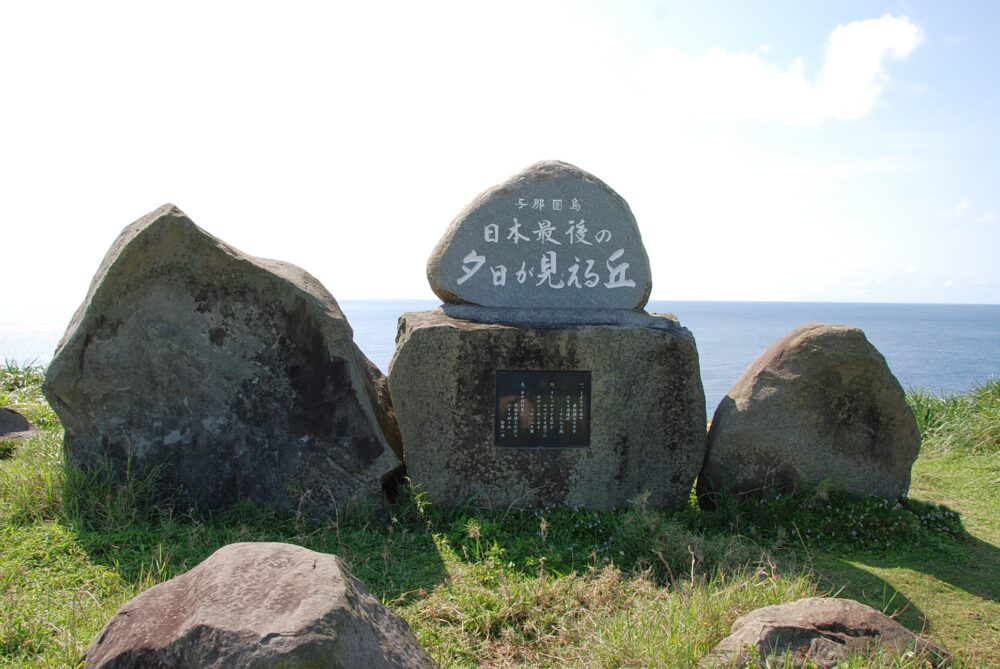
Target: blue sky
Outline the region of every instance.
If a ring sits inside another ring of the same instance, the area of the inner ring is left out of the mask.
[[[442,2],[324,3],[178,2],[7,3],[0,7],[0,194],[6,275],[21,278],[4,298],[6,309],[76,307],[104,253],[122,227],[165,202],[175,202],[204,228],[249,253],[294,262],[319,278],[338,299],[432,297],[423,274],[427,256],[454,216],[478,193],[538,159],[566,159],[604,179],[632,204],[651,260],[654,299],[1000,303],[1000,170],[998,166],[1000,2]]]

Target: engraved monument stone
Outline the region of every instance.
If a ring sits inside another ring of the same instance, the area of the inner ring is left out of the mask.
[[[566,163],[542,162],[479,196],[457,217],[435,249],[427,267],[432,290],[445,301],[503,307],[603,308],[640,309],[646,304],[652,287],[648,259],[634,218],[625,200],[598,179]]]
[[[574,166],[555,161],[538,163],[481,195],[455,219],[429,258],[428,278],[435,293],[446,302],[437,310],[403,314],[388,380],[402,437],[408,474],[433,503],[528,508],[568,505],[597,509],[619,507],[646,491],[653,507],[683,508],[702,462],[705,448],[705,405],[694,338],[674,317],[643,312],[651,290],[649,261],[628,203],[603,182]]]

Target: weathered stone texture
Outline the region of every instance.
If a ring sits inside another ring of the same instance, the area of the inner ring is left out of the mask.
[[[907,652],[919,653],[934,667],[947,666],[951,656],[944,650],[914,634],[892,619],[872,608],[851,600],[835,598],[808,598],[785,604],[760,608],[738,619],[733,625],[730,636],[720,642],[700,665],[707,668],[726,667],[815,667],[819,669],[832,669],[852,657],[870,657],[881,648],[887,651],[889,666],[897,666],[891,660]],[[751,649],[756,651],[757,662],[752,661]]]
[[[43,390],[65,427],[65,449],[70,463],[89,471],[108,465],[120,481],[128,470],[140,478],[159,468],[160,490],[206,510],[246,499],[312,515],[333,514],[352,502],[380,500],[382,479],[400,464],[401,445],[387,442],[381,426],[393,427],[382,375],[353,344],[351,329],[334,299],[315,278],[291,264],[247,256],[197,227],[178,209],[168,204],[127,227],[109,250],[85,299],[60,343],[46,376]]]
[[[479,195],[452,223],[429,258],[427,276],[433,291],[447,303],[467,303],[492,307],[534,307],[580,309],[640,309],[647,303],[652,285],[649,261],[633,214],[624,199],[596,177],[572,165],[554,160],[534,164],[505,182]]]
[[[739,492],[753,491],[772,484],[790,488],[803,481],[814,485],[823,482],[852,493],[892,498],[907,494],[911,468],[920,448],[919,432],[903,391],[883,358],[859,329],[843,326],[813,324],[800,327],[770,347],[744,373],[730,389],[715,412],[709,434],[706,461],[698,481],[698,493],[709,504],[714,493],[727,489]]]
[[[683,508],[703,459],[705,444],[705,408],[694,337],[671,318],[630,312],[616,324],[559,324],[557,314],[520,312],[515,323],[491,323],[501,312],[485,309],[473,320],[474,307],[462,307],[465,319],[452,318],[442,310],[404,314],[400,321],[396,354],[390,367],[389,382],[405,447],[408,474],[434,504],[453,505],[467,502],[495,508],[535,508],[564,505],[596,509],[618,507],[647,490],[651,507]],[[499,370],[590,370],[592,380],[590,446],[581,448],[512,448],[495,446],[495,372]]]
[[[380,604],[336,557],[281,543],[240,543],[223,547],[196,567],[135,597],[119,610],[89,646],[84,657],[88,669],[136,669],[194,667],[209,669],[265,668],[339,669],[423,669],[437,666],[415,639],[406,622]]]

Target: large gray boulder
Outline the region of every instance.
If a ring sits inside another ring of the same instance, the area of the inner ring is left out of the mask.
[[[598,178],[574,166],[558,161],[544,161],[533,165],[478,196],[452,223],[429,258],[427,273],[432,290],[445,302],[474,304],[491,307],[530,307],[575,309],[640,309],[646,304],[652,287],[649,262],[636,222],[626,201]]]
[[[452,305],[436,310],[402,315],[395,355],[390,367],[389,382],[405,447],[408,476],[434,504],[449,505],[468,503],[491,508],[541,508],[562,505],[595,509],[619,508],[647,490],[651,507],[683,509],[704,456],[706,416],[695,341],[692,334],[671,317],[628,311],[576,311],[508,310]]]
[[[65,451],[71,464],[92,472],[108,465],[117,480],[157,472],[161,493],[205,509],[224,507],[242,499],[314,515],[332,515],[354,503],[381,500],[381,481],[400,465],[400,446],[386,440],[395,428],[382,375],[353,344],[352,331],[334,299],[315,278],[291,264],[248,256],[200,229],[173,205],[166,205],[128,226],[111,247],[54,355],[44,381],[43,391],[65,427]]]
[[[380,604],[348,570],[338,557],[282,543],[241,543],[224,546],[196,567],[135,597],[120,609],[92,642],[84,655],[87,669],[135,669],[196,667],[208,669],[282,668],[317,669],[419,669],[437,666],[419,644],[406,622]]]
[[[891,660],[909,652],[921,655],[934,667],[946,666],[951,658],[947,652],[913,633],[881,612],[852,600],[833,598],[806,598],[791,603],[760,608],[738,619],[733,625],[730,636],[721,641],[701,663],[705,668],[726,667],[815,667],[819,669],[832,669],[852,657],[869,657],[882,652],[887,666],[898,666]]]
[[[889,498],[904,496],[909,488],[911,467],[919,452],[920,435],[903,391],[881,354],[869,343],[861,330],[845,326],[813,324],[798,328],[766,350],[732,386],[716,410],[709,434],[706,460],[698,481],[698,492],[703,501],[711,505],[713,494],[726,490],[745,493],[773,484],[790,489],[799,483],[818,484],[822,482],[851,493]]]

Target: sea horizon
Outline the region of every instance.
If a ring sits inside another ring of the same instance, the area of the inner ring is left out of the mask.
[[[934,394],[953,394],[967,391],[1000,376],[1000,304],[960,304],[847,302],[650,300],[645,311],[672,313],[695,336],[709,415],[744,370],[772,343],[800,325],[813,322],[841,324],[862,328],[871,343],[882,353],[904,389],[921,389]],[[401,313],[437,308],[440,300],[420,298],[390,299],[386,298],[364,299],[345,298],[337,300],[353,330],[355,344],[386,375],[395,349],[396,324]],[[64,310],[34,309],[0,316],[0,359],[5,363],[47,365],[73,314]]]

